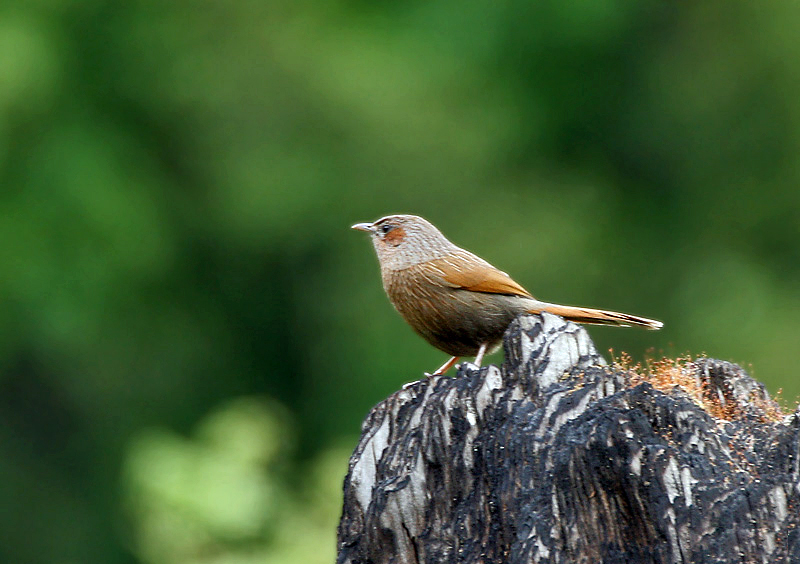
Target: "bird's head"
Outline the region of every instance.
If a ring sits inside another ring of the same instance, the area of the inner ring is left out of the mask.
[[[351,228],[369,233],[382,268],[398,270],[444,256],[456,248],[435,226],[422,217],[411,215],[389,215],[370,223],[357,223]]]

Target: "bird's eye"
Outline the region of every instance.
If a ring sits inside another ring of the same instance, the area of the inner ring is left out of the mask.
[[[380,227],[380,229],[381,233],[386,234],[396,227],[395,226],[390,224],[385,224]]]

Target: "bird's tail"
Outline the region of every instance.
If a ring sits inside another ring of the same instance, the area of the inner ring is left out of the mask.
[[[544,311],[560,316],[568,320],[581,323],[602,325],[621,326],[621,327],[634,325],[643,327],[652,330],[657,330],[664,326],[662,322],[646,318],[623,313],[581,307],[567,306],[546,303],[542,303],[538,306],[528,311],[530,313],[540,313]]]

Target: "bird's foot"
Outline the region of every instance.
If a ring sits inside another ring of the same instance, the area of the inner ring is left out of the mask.
[[[425,382],[429,382],[433,377],[437,375],[436,373],[430,374],[432,373],[424,372],[423,374],[424,378],[419,380],[405,383],[402,387],[403,390],[407,389],[415,384],[419,384]]]

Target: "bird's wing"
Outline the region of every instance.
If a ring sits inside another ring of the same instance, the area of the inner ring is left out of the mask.
[[[523,296],[532,298],[531,294],[507,275],[482,259],[462,249],[459,253],[453,253],[448,256],[430,261],[426,263],[440,272],[443,281],[452,288],[463,289],[476,292]]]

